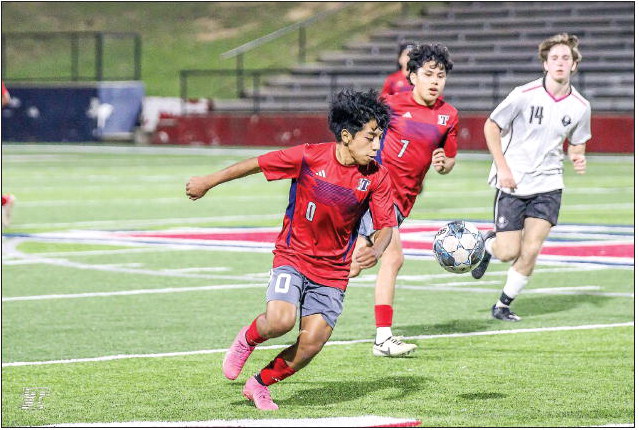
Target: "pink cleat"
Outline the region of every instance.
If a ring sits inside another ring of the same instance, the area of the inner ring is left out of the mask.
[[[273,402],[269,391],[267,387],[259,383],[253,375],[247,381],[243,390],[243,395],[249,400],[253,401],[258,410],[275,410],[279,409],[278,405]]]
[[[247,326],[241,329],[228,350],[225,355],[222,366],[225,377],[231,380],[235,380],[239,376],[246,361],[255,348],[255,346],[250,346],[246,340],[246,333],[249,327]]]

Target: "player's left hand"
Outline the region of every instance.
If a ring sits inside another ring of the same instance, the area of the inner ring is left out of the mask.
[[[377,264],[378,260],[381,256],[377,254],[374,248],[369,246],[364,246],[356,251],[355,259],[356,263],[360,266],[360,269],[367,269],[372,267]]]
[[[446,167],[445,164],[446,160],[446,156],[443,148],[438,148],[432,152],[432,165],[435,170],[439,173],[443,173]]]
[[[586,170],[586,158],[584,155],[578,154],[574,154],[570,156],[574,169],[577,174],[585,174]]]
[[[206,177],[199,177],[195,176],[190,178],[186,185],[186,193],[187,197],[192,200],[196,200],[204,196],[208,191],[211,188]]]

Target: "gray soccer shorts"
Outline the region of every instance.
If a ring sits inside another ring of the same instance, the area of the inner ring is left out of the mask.
[[[375,232],[373,225],[372,216],[369,208],[361,218],[358,233],[361,236],[365,237],[369,243],[372,243],[371,237]],[[395,214],[397,219],[398,227],[402,224],[406,217],[403,216],[396,205],[394,205]]]
[[[291,266],[284,265],[272,269],[266,296],[267,302],[274,300],[282,300],[293,304],[299,307],[301,317],[317,314],[321,314],[324,319],[330,326],[334,327],[343,310],[344,290],[319,284],[307,278]]]
[[[511,195],[498,189],[495,197],[494,214],[494,219],[497,232],[512,231],[522,230],[524,227],[524,222],[525,218],[538,218],[546,220],[553,226],[557,224],[559,212],[561,204],[562,190],[556,190],[524,197]]]

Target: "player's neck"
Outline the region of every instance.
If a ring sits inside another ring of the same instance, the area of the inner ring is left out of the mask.
[[[568,95],[571,91],[571,87],[570,80],[562,81],[557,81],[553,79],[546,73],[544,80],[544,86],[547,92],[551,95],[556,98],[560,98]]]
[[[348,166],[355,165],[356,163],[355,159],[352,157],[345,144],[338,142],[336,146],[336,151],[335,153],[337,161],[344,166]]]

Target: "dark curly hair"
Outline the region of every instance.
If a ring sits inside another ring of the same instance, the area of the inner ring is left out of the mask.
[[[390,108],[379,96],[375,90],[370,90],[366,92],[361,92],[350,89],[345,89],[333,95],[331,100],[328,118],[329,128],[335,136],[338,142],[341,141],[341,132],[345,129],[353,135],[362,130],[368,122],[374,119],[377,123],[379,128],[386,129],[390,122]]]
[[[411,50],[409,54],[408,73],[416,73],[418,69],[428,62],[435,61],[438,66],[442,66],[445,70],[447,74],[453,69],[453,63],[450,58],[450,54],[446,46],[439,44],[422,44]]]
[[[404,40],[399,45],[399,50],[397,54],[398,64],[398,70],[401,70],[401,66],[399,63],[399,59],[401,56],[404,50],[408,49],[410,51],[419,45],[416,43],[417,42]]]

